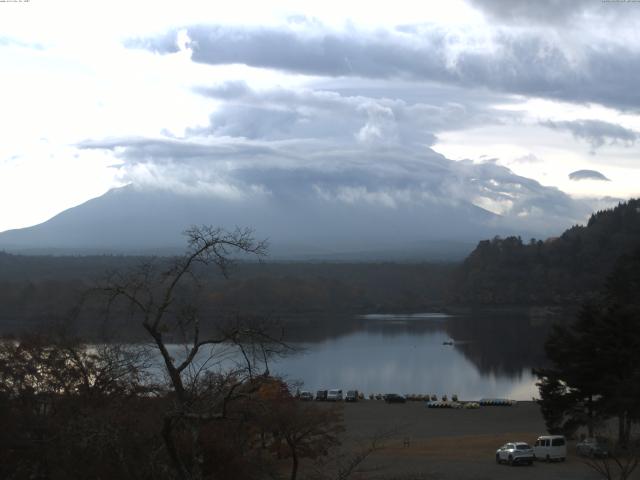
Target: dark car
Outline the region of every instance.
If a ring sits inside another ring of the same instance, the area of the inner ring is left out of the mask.
[[[609,455],[609,451],[607,443],[604,439],[594,438],[585,438],[580,442],[576,444],[576,450],[579,455],[589,457],[593,457],[604,458]]]
[[[384,394],[384,400],[388,403],[405,403],[407,399],[403,396],[398,394],[392,393],[388,394]]]
[[[326,401],[328,392],[327,390],[318,390],[316,393],[315,400],[318,401]]]
[[[299,399],[303,401],[308,401],[313,400],[313,395],[311,392],[307,391],[301,391],[299,395]]]
[[[345,399],[346,402],[357,402],[358,400],[359,395],[357,390],[348,390]]]

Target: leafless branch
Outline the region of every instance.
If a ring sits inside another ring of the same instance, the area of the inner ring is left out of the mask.
[[[607,480],[627,480],[637,468],[640,462],[640,452],[635,448],[622,452],[611,453],[609,456],[601,458],[591,458],[584,460],[584,463]]]

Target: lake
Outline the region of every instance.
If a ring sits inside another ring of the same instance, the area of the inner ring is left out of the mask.
[[[456,394],[466,400],[494,397],[529,400],[538,394],[531,368],[545,364],[543,344],[549,329],[549,322],[540,322],[525,315],[495,315],[480,314],[457,316],[435,313],[406,314],[313,316],[286,321],[285,335],[289,342],[304,351],[288,357],[271,360],[270,372],[284,377],[290,382],[301,382],[300,389],[311,390],[340,388],[344,391],[354,389],[366,393],[428,393],[440,396]]]

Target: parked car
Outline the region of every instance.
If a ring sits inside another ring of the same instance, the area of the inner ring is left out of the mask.
[[[333,389],[328,391],[327,397],[326,401],[342,401],[343,399],[343,394],[341,389]]]
[[[516,404],[516,401],[502,398],[484,398],[479,400],[480,406],[512,406]]]
[[[328,391],[326,390],[318,390],[316,393],[315,401],[326,401],[327,399]]]
[[[311,392],[307,391],[301,391],[299,395],[299,399],[303,401],[309,401],[313,400],[313,395]]]
[[[359,395],[357,390],[348,390],[347,393],[345,397],[345,401],[348,402],[357,402],[359,398]]]
[[[397,394],[394,393],[384,394],[384,400],[388,403],[404,403],[406,402],[406,398],[404,396]]]
[[[550,436],[542,436],[537,439],[534,445],[534,454],[536,459],[549,461],[556,460],[564,461],[567,455],[566,440],[564,436],[558,435],[552,435]]]
[[[606,441],[603,439],[588,437],[576,444],[576,450],[579,455],[588,457],[592,457],[604,458],[609,455],[609,449]]]
[[[534,459],[534,452],[529,444],[522,442],[511,442],[505,444],[496,451],[496,462],[499,464],[505,462],[510,465],[523,464],[531,465]]]

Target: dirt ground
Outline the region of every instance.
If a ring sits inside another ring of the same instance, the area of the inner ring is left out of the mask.
[[[507,441],[524,441],[532,444],[539,435],[545,434],[544,422],[537,406],[532,402],[521,402],[511,407],[484,407],[474,410],[428,409],[423,402],[411,402],[404,404],[387,404],[382,401],[365,401],[354,404],[343,404],[346,430],[344,441],[345,447],[356,450],[378,434],[383,434],[383,447],[368,457],[360,466],[360,471],[352,477],[358,479],[496,479],[510,479],[589,480],[602,478],[585,464],[584,459],[575,455],[575,442],[569,442],[567,462],[535,462],[533,466],[521,466],[513,467],[495,464],[495,450]]]

